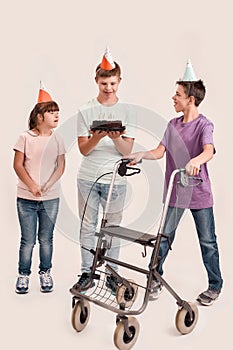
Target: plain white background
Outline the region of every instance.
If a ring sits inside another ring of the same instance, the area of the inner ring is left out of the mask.
[[[175,329],[174,320],[177,309],[174,299],[165,291],[159,300],[149,304],[145,311],[138,316],[141,328],[135,349],[151,350],[159,347],[190,350],[207,346],[215,350],[222,346],[229,350],[231,341],[232,285],[231,257],[232,243],[231,222],[232,212],[231,155],[232,123],[231,109],[232,101],[232,29],[231,2],[226,0],[216,3],[209,1],[149,1],[137,2],[130,0],[113,2],[105,1],[37,1],[7,1],[1,12],[1,161],[1,275],[1,317],[2,343],[6,349],[16,349],[82,348],[100,350],[114,349],[112,338],[115,327],[115,314],[91,304],[91,318],[87,328],[79,335],[71,328],[71,296],[68,290],[76,280],[80,264],[79,245],[72,240],[69,233],[56,228],[53,275],[55,282],[55,291],[49,295],[40,294],[37,272],[38,262],[38,247],[34,250],[33,269],[29,295],[17,295],[14,290],[17,271],[18,249],[20,236],[15,206],[16,178],[12,168],[13,146],[20,132],[26,129],[29,112],[36,102],[40,79],[59,104],[61,111],[60,125],[70,120],[80,105],[97,94],[94,78],[94,72],[107,44],[110,48],[114,59],[120,63],[123,72],[119,95],[125,100],[150,110],[159,115],[161,123],[175,116],[171,98],[175,89],[175,81],[182,77],[187,59],[191,58],[197,77],[203,79],[207,87],[207,97],[199,108],[215,125],[215,142],[217,153],[209,165],[215,201],[214,207],[224,285],[223,292],[218,302],[209,308],[199,307],[199,320],[193,333],[182,337]],[[187,213],[181,223],[174,246],[166,265],[166,278],[185,299],[193,301],[199,293],[207,287],[206,275],[202,265],[196,234],[191,218]],[[67,166],[63,181],[63,192],[71,212],[76,216],[76,175],[80,157],[75,144],[68,144]],[[153,167],[152,162],[146,177],[141,177],[141,186],[132,185],[131,201],[126,214],[125,222],[131,221],[132,215],[142,215],[141,205],[146,207],[151,184],[147,182],[147,177],[153,177]],[[139,145],[150,148],[157,145],[159,135],[151,134],[140,125],[138,139]],[[122,247],[121,256],[143,265],[140,248],[130,245]],[[159,189],[154,206],[160,206],[162,182],[159,175],[152,184]]]

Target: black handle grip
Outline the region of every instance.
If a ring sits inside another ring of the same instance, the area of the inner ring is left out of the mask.
[[[141,170],[140,169],[129,166],[126,165],[132,161],[132,159],[122,159],[118,169],[118,174],[121,176],[131,176],[135,174],[140,173]],[[127,170],[131,170],[131,173],[128,173],[127,175]],[[132,171],[133,170],[135,171]]]

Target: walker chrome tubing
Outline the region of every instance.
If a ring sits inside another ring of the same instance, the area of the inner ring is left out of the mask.
[[[169,184],[168,186],[166,198],[164,203],[163,210],[159,227],[158,233],[161,234],[163,233],[165,222],[169,205],[171,195],[173,187],[174,179],[177,174],[185,171],[185,169],[175,169],[172,173],[170,177]]]
[[[111,199],[112,193],[113,188],[117,172],[119,166],[121,162],[121,160],[120,160],[116,162],[113,169],[113,173],[110,185],[106,202],[105,210],[104,210],[102,222],[105,224],[108,211]]]

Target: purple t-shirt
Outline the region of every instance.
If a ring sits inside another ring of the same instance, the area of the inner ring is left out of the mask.
[[[161,143],[166,149],[166,169],[165,178],[164,199],[166,195],[166,191],[172,171],[178,168],[184,168],[189,161],[191,159],[202,153],[204,144],[213,144],[213,131],[214,127],[212,122],[204,116],[200,114],[197,118],[191,122],[183,123],[183,116],[171,120],[168,124],[167,128],[161,141]],[[208,173],[207,165],[206,163],[201,166],[201,170],[198,176],[204,181],[199,185],[185,188],[181,186],[175,180],[170,201],[170,206],[174,206],[183,208],[198,209],[213,207],[213,198],[211,190],[211,185]]]

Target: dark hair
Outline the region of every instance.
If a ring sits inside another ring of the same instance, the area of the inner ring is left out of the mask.
[[[45,112],[55,111],[59,111],[59,109],[58,104],[54,101],[49,101],[47,102],[43,102],[37,103],[33,109],[30,114],[28,123],[29,125],[29,129],[31,130],[37,127],[38,121],[38,114],[42,115],[43,118]]]
[[[199,105],[205,97],[206,89],[202,80],[197,80],[199,81],[177,81],[176,83],[183,86],[185,94],[187,95],[187,97],[193,96],[195,100],[195,106],[199,106]]]
[[[116,76],[120,77],[121,75],[121,70],[119,65],[114,61],[115,65],[115,68],[111,70],[105,70],[101,68],[101,64],[98,65],[96,69],[96,79],[100,78],[101,77],[107,77]]]

